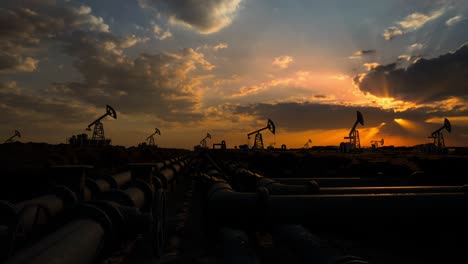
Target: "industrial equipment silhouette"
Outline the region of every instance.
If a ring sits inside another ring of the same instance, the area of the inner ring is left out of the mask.
[[[440,151],[444,149],[445,147],[444,137],[442,131],[444,129],[446,129],[450,134],[451,130],[451,125],[448,119],[446,117],[444,120],[444,125],[440,128],[433,132],[432,133],[428,138],[432,138],[434,146]]]
[[[200,142],[200,146],[203,148],[207,148],[207,144],[206,140],[207,138],[211,139],[211,136],[208,132],[206,136],[206,137],[201,140]]]
[[[106,144],[106,145],[110,143],[110,140],[105,139],[103,123],[102,125],[101,120],[107,116],[110,116],[117,120],[117,115],[115,110],[109,105],[106,105],[106,113],[91,123],[90,123],[86,129],[86,130],[91,131],[91,126],[95,125],[94,126],[92,139],[93,143],[100,144]]]
[[[222,140],[221,143],[213,143],[213,149],[216,149],[216,147],[220,147],[221,150],[225,150],[226,148],[226,144],[225,140]]]
[[[11,143],[15,141],[13,139],[16,137],[21,138],[21,133],[17,130],[16,129],[14,135],[7,139],[4,143]]]
[[[309,148],[310,147],[309,143],[312,143],[311,139],[307,139],[309,140],[304,144],[304,148]]]
[[[271,119],[268,119],[267,124],[267,126],[258,130],[252,132],[247,135],[249,140],[251,135],[255,134],[255,140],[252,149],[264,149],[262,134],[260,132],[267,129],[271,131],[273,135],[274,133],[275,135],[275,125]]]
[[[359,132],[356,128],[356,127],[358,123],[362,125],[364,125],[364,119],[362,113],[359,111],[357,111],[357,118],[354,124],[347,137],[344,137],[344,139],[349,139],[349,143],[341,143],[340,146],[343,152],[353,151],[360,150],[361,146],[360,145],[360,141]]]
[[[371,141],[371,144],[373,148],[378,148],[380,143],[380,146],[383,146],[384,144],[384,140],[383,138],[379,141]]]
[[[151,146],[155,146],[155,144],[154,135],[157,134],[161,135],[160,130],[157,128],[155,128],[155,132],[146,138],[146,141],[147,139],[149,145]]]

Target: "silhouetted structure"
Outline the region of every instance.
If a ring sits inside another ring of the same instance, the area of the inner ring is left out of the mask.
[[[304,144],[304,148],[310,148],[309,142],[310,143],[312,143],[311,139],[307,139],[309,140]]]
[[[253,147],[252,145],[252,149],[256,150],[260,150],[264,149],[262,134],[260,132],[267,129],[271,131],[273,135],[274,133],[275,135],[275,125],[271,119],[268,119],[266,127],[260,129],[252,132],[247,135],[249,140],[251,135],[255,134],[255,141]]]
[[[225,140],[222,140],[221,143],[214,143],[213,145],[213,149],[217,149],[215,148],[220,147],[221,150],[225,150],[226,148],[226,144]]]
[[[451,125],[448,119],[446,117],[444,120],[444,125],[440,128],[433,132],[432,133],[428,138],[432,138],[433,140],[433,144],[438,152],[442,152],[445,148],[445,144],[444,137],[442,131],[444,129],[446,129],[450,134],[451,130]]]
[[[148,145],[152,146],[156,146],[155,145],[154,135],[157,134],[161,135],[160,130],[157,128],[155,128],[155,132],[149,136],[148,136],[146,140],[148,141]]]
[[[372,148],[378,148],[380,143],[380,146],[383,146],[384,144],[384,140],[383,138],[379,141],[371,141],[371,144]]]
[[[364,126],[364,121],[362,113],[359,111],[357,111],[357,118],[354,124],[347,137],[344,137],[344,139],[349,139],[349,143],[344,143],[343,141],[340,145],[340,148],[342,152],[346,152],[360,150],[361,146],[360,145],[360,141],[359,132],[356,128],[357,124],[359,123]]]
[[[17,130],[16,129],[14,135],[7,139],[4,143],[11,143],[15,141],[13,139],[16,137],[21,138],[21,133]]]
[[[102,125],[101,120],[107,116],[110,116],[117,120],[117,115],[115,110],[109,105],[106,105],[106,113],[91,123],[90,123],[86,129],[86,130],[91,131],[91,127],[94,126],[93,131],[93,135],[91,140],[92,144],[103,145],[108,145],[110,144],[110,140],[106,140],[105,137],[103,123]]]
[[[208,132],[206,136],[206,137],[201,140],[200,143],[200,147],[203,148],[207,148],[207,144],[206,140],[207,138],[211,139],[211,136]]]

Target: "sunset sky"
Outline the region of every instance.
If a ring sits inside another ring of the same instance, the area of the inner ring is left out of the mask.
[[[208,145],[226,140],[228,147],[248,143],[247,133],[265,127],[269,117],[276,125],[276,135],[263,131],[264,144],[300,148],[311,138],[313,145],[340,145],[356,120],[356,111],[363,112],[364,126],[358,126],[362,146],[371,146],[370,141],[385,138],[385,145],[406,146],[428,143],[430,133],[443,125],[445,117],[452,123],[452,133],[444,132],[446,146],[468,146],[468,0],[430,0],[414,1],[392,0],[329,0],[325,1],[295,0],[86,0],[0,0],[0,136],[7,140],[17,128],[22,134],[21,142],[64,143],[71,135],[85,133],[87,125],[105,112],[107,103],[117,110],[117,121],[109,117],[103,121],[106,137],[110,137],[114,145],[132,146],[141,143],[157,128],[162,132],[154,138],[160,147],[193,148],[208,132],[213,136]]]

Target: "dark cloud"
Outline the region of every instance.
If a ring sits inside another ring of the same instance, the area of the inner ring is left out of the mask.
[[[32,0],[18,1],[4,0],[0,9],[0,71],[33,71],[36,69],[38,60],[32,57],[47,41],[56,40],[75,30],[82,30],[100,32],[107,32],[109,29],[108,25],[104,23],[102,18],[91,15],[91,8],[84,6],[75,9],[60,7],[52,1],[36,1]]]
[[[233,112],[243,114],[250,114],[256,116],[261,119],[265,119],[270,118],[284,129],[290,131],[303,131],[313,129],[328,129],[351,128],[356,118],[356,111],[360,111],[364,116],[366,126],[377,126],[383,122],[387,122],[394,119],[394,112],[391,110],[384,110],[374,107],[361,107],[341,105],[322,104],[306,102],[307,103],[296,103],[293,102],[289,103],[267,104],[266,103],[254,104],[247,106],[239,106]]]
[[[357,129],[364,129],[374,127],[380,127],[375,137],[395,136],[412,138],[414,140],[420,139],[422,144],[427,142],[427,137],[434,131],[443,125],[443,121],[445,117],[461,116],[468,117],[468,110],[464,109],[459,109],[459,111],[435,111],[431,108],[423,108],[411,109],[404,112],[395,112],[392,110],[386,110],[376,107],[363,107],[343,105],[320,104],[307,102],[309,103],[254,104],[247,106],[237,106],[232,111],[236,114],[246,114],[251,115],[260,120],[272,119],[280,131],[289,131],[296,132],[312,130],[345,129],[351,129],[356,119],[356,111],[360,111],[363,115],[364,119],[364,126],[359,125]],[[458,121],[455,117],[452,121],[452,132],[448,138],[448,144],[466,145],[466,138],[468,135],[468,124],[463,121]],[[407,120],[411,123],[411,127],[405,127],[395,122],[395,118]],[[432,122],[427,122],[430,118]]]
[[[74,66],[81,75],[82,82],[51,82],[50,88],[33,87],[41,96],[42,100],[33,103],[32,96],[25,92],[5,95],[4,106],[17,112],[36,111],[45,115],[53,114],[62,116],[67,120],[71,120],[67,110],[67,104],[62,102],[73,102],[79,105],[100,108],[110,103],[117,111],[130,114],[140,113],[153,115],[163,120],[174,122],[188,122],[200,120],[203,116],[199,110],[201,95],[198,88],[202,80],[193,76],[201,71],[211,70],[214,66],[204,59],[204,55],[190,48],[182,49],[174,53],[140,54],[132,58],[125,55],[125,49],[146,40],[133,35],[121,37],[110,32],[107,24],[99,17],[92,15],[92,9],[84,5],[77,8],[65,8],[51,2],[30,1],[6,1],[4,7],[0,9],[0,72],[25,71],[33,71],[39,62],[33,58],[41,49],[46,49],[52,45],[61,47],[61,51],[70,56]],[[45,98],[55,98],[53,102]]]
[[[379,97],[391,97],[408,101],[423,103],[442,100],[453,97],[458,97],[468,99],[468,87],[466,82],[468,74],[468,46],[466,44],[454,52],[442,55],[432,59],[419,59],[405,69],[401,68],[397,68],[397,64],[383,65],[373,68],[368,74],[356,76],[354,82],[362,92],[368,92]]]
[[[125,56],[120,48],[122,40],[107,33],[76,32],[64,40],[64,51],[74,58],[74,65],[83,76],[84,82],[54,83],[50,91],[53,95],[75,98],[94,105],[110,104],[120,111],[127,113],[150,113],[164,120],[181,121],[196,120],[203,116],[197,113],[197,105],[201,99],[197,87],[199,82],[191,73],[197,70],[209,70],[214,66],[205,60],[203,54],[191,49],[182,49],[175,53],[141,54],[133,59]]]
[[[141,6],[146,7],[150,5],[154,6],[161,12],[167,15],[171,22],[182,23],[190,26],[205,34],[214,33],[231,24],[233,18],[238,10],[241,0],[201,0],[197,1],[189,0],[140,0]]]
[[[376,50],[370,49],[368,50],[362,50],[358,51],[359,54],[364,55],[368,54],[372,54],[376,53]]]

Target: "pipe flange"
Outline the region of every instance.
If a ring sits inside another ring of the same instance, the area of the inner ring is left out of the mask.
[[[53,188],[52,193],[55,194],[62,199],[63,199],[65,207],[73,206],[77,204],[78,202],[78,198],[76,194],[69,188],[63,185],[57,185]]]
[[[4,260],[8,258],[12,255],[16,240],[16,236],[18,224],[18,216],[16,212],[14,205],[6,201],[0,201],[0,224],[7,228],[6,232],[0,236],[0,261]]]
[[[97,222],[102,226],[105,231],[104,234],[104,238],[106,247],[104,249],[105,251],[109,250],[112,243],[108,243],[111,241],[115,241],[114,237],[116,237],[116,233],[114,233],[115,228],[110,218],[105,211],[101,209],[94,205],[81,203],[76,208],[74,211],[75,217],[72,219],[84,218],[88,218],[93,220]]]
[[[119,187],[119,186],[116,179],[113,177],[109,175],[105,175],[100,178],[106,181],[107,182],[108,182],[112,189],[118,189]]]
[[[131,198],[126,192],[122,190],[118,190],[114,189],[114,190],[109,191],[102,194],[102,199],[105,200],[109,200],[117,203],[121,205],[127,206],[136,207],[133,200]]]
[[[256,219],[260,219],[260,223],[265,223],[267,222],[269,209],[268,207],[269,193],[268,189],[266,187],[260,186],[262,187],[258,187],[256,192],[257,194],[257,208],[258,218]]]
[[[320,187],[318,183],[314,180],[309,180],[311,181],[307,181],[307,185],[312,189],[313,193],[319,193],[320,191]]]
[[[144,181],[140,180],[137,179],[131,183],[131,186],[138,188],[143,191],[145,198],[145,202],[142,208],[140,209],[143,211],[149,211],[151,208],[154,195],[154,190],[152,186]]]
[[[164,189],[165,189],[165,188],[161,179],[162,178],[156,177],[158,176],[153,176],[152,179],[153,185],[155,190]],[[166,187],[167,189],[167,185],[166,183]]]
[[[160,189],[155,192],[155,199],[152,210],[152,216],[153,222],[151,226],[151,235],[152,245],[153,251],[156,257],[162,256],[166,241],[166,218],[167,212],[165,190]]]
[[[98,201],[94,201],[90,203],[89,204],[97,207],[103,211],[105,212],[109,219],[112,223],[112,234],[119,234],[120,231],[125,229],[125,219],[118,207],[116,205],[109,201],[100,200]]]

